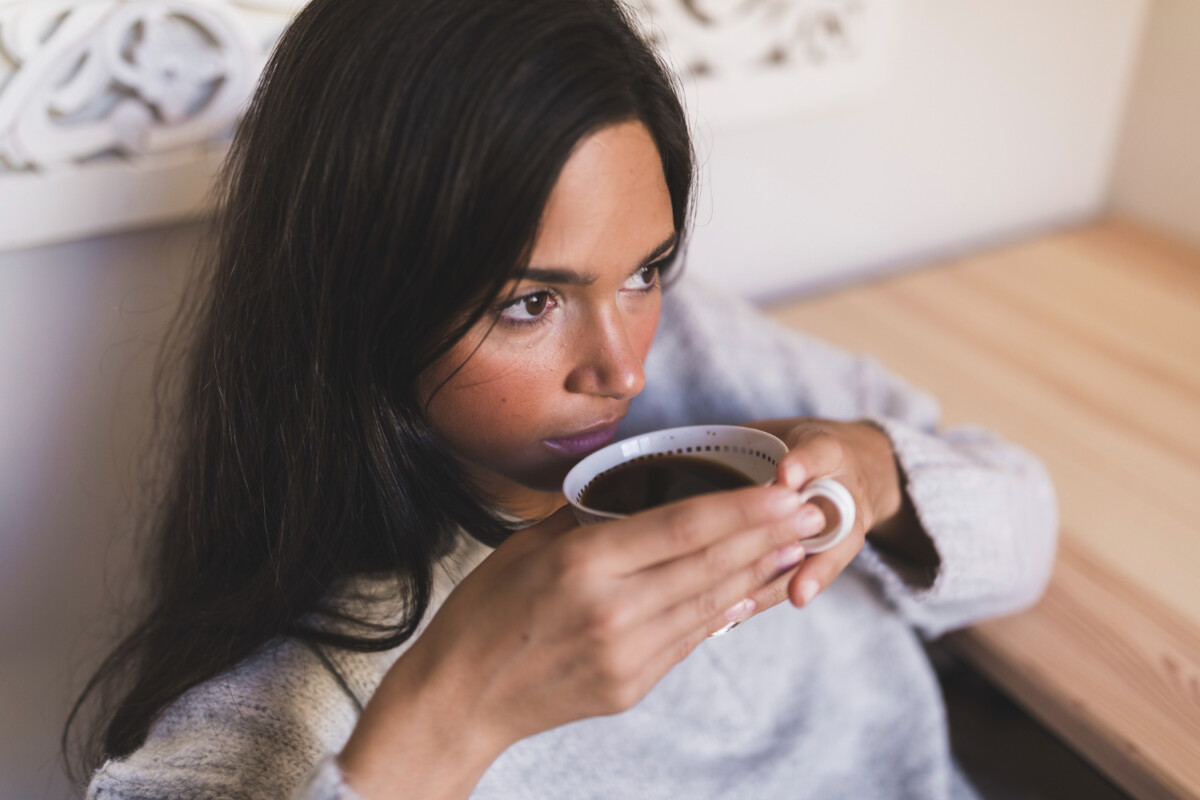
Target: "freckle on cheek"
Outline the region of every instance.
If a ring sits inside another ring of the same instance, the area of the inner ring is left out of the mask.
[[[507,399],[506,397],[502,397],[501,400],[502,403],[507,403]]]

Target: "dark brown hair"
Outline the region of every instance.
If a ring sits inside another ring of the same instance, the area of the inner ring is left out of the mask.
[[[160,712],[187,690],[229,669],[275,637],[288,635],[360,651],[392,649],[411,636],[429,603],[432,565],[461,529],[494,546],[510,532],[463,475],[427,423],[415,379],[484,315],[508,282],[522,271],[550,190],[572,149],[586,134],[629,118],[643,121],[658,146],[681,240],[691,208],[693,158],[686,120],[668,73],[614,0],[315,0],[296,17],[279,42],[235,138],[224,172],[211,261],[194,303],[179,401],[170,425],[168,481],[151,529],[146,610],[130,633],[109,654],[74,705],[62,737],[66,756],[72,727],[89,696],[101,704],[78,761],[82,780],[106,758],[125,756],[140,746]],[[399,625],[359,637],[311,621],[336,614],[324,605],[337,578],[368,571],[394,575],[405,613]]]

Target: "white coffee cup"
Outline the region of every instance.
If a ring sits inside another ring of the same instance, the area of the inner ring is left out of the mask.
[[[788,452],[787,445],[780,439],[766,432],[740,426],[709,425],[664,429],[615,442],[587,456],[572,468],[564,480],[563,492],[580,524],[589,524],[620,518],[626,515],[586,507],[581,499],[588,486],[599,476],[620,465],[634,461],[672,455],[682,455],[720,463],[738,470],[760,485],[774,483],[778,463]],[[836,524],[820,534],[803,540],[802,544],[807,555],[831,549],[846,537],[854,524],[856,509],[852,495],[842,484],[831,478],[821,478],[809,482],[798,491],[803,501],[818,497],[826,499],[838,513]]]

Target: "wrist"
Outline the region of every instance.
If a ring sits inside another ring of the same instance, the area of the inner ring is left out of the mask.
[[[905,495],[902,471],[897,461],[890,437],[884,429],[869,419],[848,424],[856,430],[862,450],[860,460],[867,475],[867,485],[869,489],[870,512],[868,533],[888,529],[890,525],[902,512],[905,506]]]
[[[490,730],[474,712],[469,676],[454,676],[451,670],[437,669],[429,653],[416,642],[392,667],[367,705],[354,730],[338,758],[339,767],[354,790],[367,799],[401,796],[429,798],[466,798],[492,763],[509,744],[500,731]]]
[[[875,492],[876,515],[867,534],[867,539],[883,552],[914,566],[936,568],[941,564],[940,556],[932,540],[923,528],[905,486],[906,480],[903,469],[895,453],[889,434],[881,425],[869,420],[862,420],[855,424],[870,432],[877,453],[872,459],[877,472],[871,481],[878,487]]]

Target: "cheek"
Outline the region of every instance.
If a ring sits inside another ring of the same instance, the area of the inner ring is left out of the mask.
[[[467,364],[444,385],[430,404],[429,413],[434,429],[453,448],[470,460],[488,460],[488,456],[500,455],[514,442],[522,439],[525,431],[538,423],[547,400],[549,382],[553,381],[555,372],[544,356],[534,359],[527,353],[501,351],[485,352],[486,345],[471,357]]]
[[[525,343],[506,343],[498,337],[486,340],[476,349],[465,344],[447,356],[440,366],[430,371],[430,388],[451,373],[455,364],[467,363],[442,386],[429,405],[429,417],[435,431],[456,453],[470,462],[502,472],[534,469],[533,462],[545,455],[530,446],[553,431],[553,422],[563,418],[566,379],[575,363],[575,342],[586,333],[566,327]],[[627,312],[623,319],[630,347],[643,363],[654,339],[661,309],[659,301]]]

